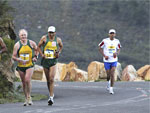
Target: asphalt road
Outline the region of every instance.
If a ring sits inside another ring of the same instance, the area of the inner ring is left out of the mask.
[[[47,100],[35,101],[33,101],[34,105],[24,107],[22,103],[0,104],[0,113],[150,113],[150,82],[116,82],[115,85],[114,90],[115,94],[114,95],[110,95],[106,89],[106,82],[56,82],[55,85],[55,96],[54,100],[55,102],[52,107],[47,105]],[[32,81],[32,92],[37,93],[48,95],[48,92],[47,87],[45,82],[42,82]],[[21,83],[16,83],[16,85],[20,84]]]

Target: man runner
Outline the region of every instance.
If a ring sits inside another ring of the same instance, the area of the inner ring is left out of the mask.
[[[100,53],[103,55],[104,66],[107,74],[107,82],[108,80],[107,91],[108,89],[110,94],[114,94],[113,88],[114,84],[114,73],[117,65],[118,57],[118,56],[120,52],[120,46],[121,48],[120,42],[119,40],[115,38],[116,34],[116,31],[114,29],[110,29],[109,32],[109,38],[107,38],[103,39],[101,43],[98,44]]]
[[[57,37],[56,34],[56,28],[54,26],[50,26],[48,29],[48,34],[43,36],[42,37],[38,45],[38,50],[40,54],[42,57],[41,65],[43,66],[47,81],[48,91],[49,89],[49,94],[48,105],[52,105],[54,102],[53,97],[54,99],[54,79],[56,72],[56,66],[57,60],[61,52],[63,47],[63,42],[62,44],[61,38]],[[43,48],[43,50],[41,50],[41,45]]]

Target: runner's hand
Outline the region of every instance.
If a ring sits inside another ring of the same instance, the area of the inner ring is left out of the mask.
[[[32,61],[35,62],[37,61],[37,58],[35,57],[33,57]]]
[[[113,53],[113,57],[116,58],[117,57],[117,53]]]
[[[23,64],[24,65],[25,65],[27,61],[25,61],[20,58],[18,58],[18,62]]]
[[[106,61],[107,59],[108,61],[108,56],[104,56]]]
[[[41,58],[46,58],[44,54],[40,55],[43,57]]]
[[[59,51],[55,51],[55,55],[57,59],[59,56]]]

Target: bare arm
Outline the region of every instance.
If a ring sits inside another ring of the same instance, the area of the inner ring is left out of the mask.
[[[34,50],[34,56],[32,60],[35,62],[37,61],[39,53],[37,47],[37,45],[34,41],[30,40],[30,43],[32,47]]]
[[[60,54],[63,48],[63,44],[61,39],[59,38],[57,38],[57,41],[59,46],[59,50],[58,50],[59,52]]]
[[[39,55],[38,48],[37,49],[37,44],[33,41],[30,40],[30,42],[32,46],[32,48],[34,49],[34,53],[37,57]]]
[[[57,59],[58,58],[62,50],[63,46],[63,44],[60,38],[57,38],[57,42],[59,47],[57,51],[55,51],[55,55]]]
[[[0,38],[0,44],[1,48],[0,53],[6,52],[7,50],[7,48],[2,38]]]
[[[13,50],[12,59],[16,61],[19,61],[19,58],[17,56],[17,52],[19,48],[19,43],[17,42],[14,47]]]
[[[105,55],[102,48],[99,46],[99,50],[103,57],[105,57],[106,61],[108,58],[109,57]]]
[[[118,49],[117,52],[118,56],[120,53],[120,49]]]
[[[105,55],[102,48],[100,47],[99,46],[99,51],[102,55],[103,56],[105,57]]]
[[[43,36],[39,42],[38,45],[37,50],[38,48],[38,51],[43,58],[44,56],[44,55],[41,49],[41,46],[45,43],[46,39],[46,36]]]
[[[120,53],[120,49],[121,47],[120,40],[117,47],[117,53],[115,54],[119,55]]]

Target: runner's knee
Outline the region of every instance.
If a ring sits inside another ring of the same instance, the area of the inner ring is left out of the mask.
[[[25,81],[25,83],[30,83],[30,78],[26,78]]]
[[[54,82],[54,78],[55,77],[51,76],[49,81],[51,82],[49,83],[53,83]]]
[[[54,82],[54,78],[49,78],[48,82],[47,80],[48,84],[49,84]]]
[[[54,79],[50,79],[50,83],[53,83],[54,81]]]

